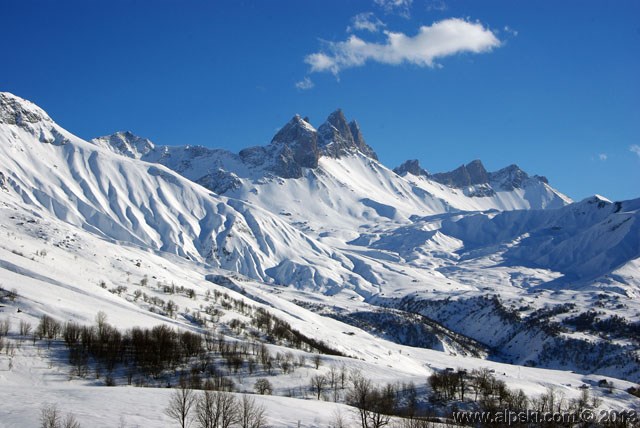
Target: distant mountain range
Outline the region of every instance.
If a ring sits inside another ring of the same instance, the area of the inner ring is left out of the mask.
[[[285,124],[267,145],[247,148],[237,153],[200,146],[159,146],[128,131],[84,141],[59,126],[39,107],[10,93],[0,93],[0,202],[11,209],[87,231],[101,239],[199,263],[271,285],[289,287],[328,305],[335,299],[420,313],[450,330],[489,346],[495,359],[564,368],[583,368],[576,360],[549,355],[562,336],[545,329],[550,325],[562,326],[563,337],[585,340],[584,351],[595,368],[616,375],[638,378],[638,365],[629,354],[637,349],[630,334],[606,336],[595,330],[577,331],[564,321],[590,309],[602,311],[602,318],[617,316],[631,320],[640,309],[640,199],[613,203],[598,195],[575,203],[550,185],[545,177],[527,174],[514,164],[490,173],[478,159],[449,172],[430,174],[414,159],[391,170],[380,162],[355,121],[348,122],[341,110],[336,110],[317,129],[298,114]],[[588,340],[605,341],[613,347],[607,354],[621,358],[618,366],[606,358],[598,359]],[[506,334],[490,333],[501,328]]]

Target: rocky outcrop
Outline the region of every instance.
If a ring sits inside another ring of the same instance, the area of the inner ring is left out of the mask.
[[[481,161],[479,160],[475,160],[465,165],[463,165],[450,172],[433,174],[431,178],[436,181],[451,187],[460,188],[489,183],[489,176]]]
[[[15,125],[23,127],[40,122],[53,122],[45,112],[35,105],[30,102],[8,93],[0,92],[0,124]]]
[[[114,152],[130,158],[140,159],[156,148],[150,140],[135,135],[129,131],[125,131],[123,132],[119,132],[106,136],[96,138],[91,140],[91,142],[97,145],[108,149]]]
[[[422,168],[421,167],[418,160],[414,159],[412,160],[408,160],[399,166],[393,169],[394,172],[399,175],[402,176],[409,174],[416,176],[429,176],[429,172]]]
[[[231,172],[226,171],[222,169],[217,169],[217,170],[198,179],[196,182],[206,188],[218,194],[223,194],[227,192],[241,187],[242,183],[238,176]]]

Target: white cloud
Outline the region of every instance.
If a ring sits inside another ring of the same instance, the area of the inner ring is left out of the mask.
[[[604,153],[602,153],[598,155],[598,159],[601,161],[606,161],[608,159],[608,155]]]
[[[387,13],[396,13],[402,16],[406,17],[410,17],[410,11],[413,1],[414,0],[374,0],[374,3],[383,9]]]
[[[368,61],[372,61],[392,65],[398,65],[404,63],[409,63],[424,67],[432,67],[437,66],[436,59],[464,52],[480,53],[490,51],[494,48],[499,47],[501,43],[494,34],[479,23],[474,23],[456,18],[452,18],[433,23],[431,26],[422,26],[417,35],[413,36],[387,31],[383,32],[388,39],[383,43],[368,42],[354,35],[341,42],[328,42],[326,51],[309,54],[304,61],[311,66],[311,72],[331,72],[336,75],[343,69],[362,66]]]
[[[300,90],[308,90],[314,87],[315,85],[313,81],[308,77],[305,77],[304,79],[295,83],[295,87]]]
[[[634,153],[640,158],[640,145],[634,144],[629,147],[629,150]]]
[[[377,32],[386,26],[382,21],[381,21],[371,12],[366,12],[355,15],[352,19],[352,23],[348,28],[347,26],[347,31],[351,32],[356,31],[362,31]]]

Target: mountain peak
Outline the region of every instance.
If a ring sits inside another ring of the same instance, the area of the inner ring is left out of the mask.
[[[353,142],[353,136],[345,116],[342,110],[339,108],[331,113],[328,117],[326,122],[334,127],[345,140]]]
[[[92,139],[91,142],[96,145],[108,149],[113,152],[132,158],[139,159],[154,149],[155,145],[148,139],[140,137],[129,131],[119,131],[113,134]]]
[[[331,157],[337,158],[355,151],[359,151],[367,156],[377,160],[377,155],[370,146],[367,145],[357,122],[355,121],[348,123],[342,109],[338,109],[329,115],[325,123],[318,128],[318,144],[324,155]]]
[[[411,160],[407,160],[399,166],[393,169],[395,173],[401,176],[405,176],[407,174],[411,174],[415,176],[429,176],[429,172],[421,167],[419,162],[416,158]]]
[[[433,174],[432,177],[433,180],[452,187],[462,188],[480,184],[485,184],[489,182],[489,176],[484,166],[480,160],[473,160],[467,164],[461,166],[450,172]]]
[[[267,148],[274,155],[274,164],[272,169],[275,174],[284,178],[297,178],[302,176],[302,168],[317,168],[320,155],[318,150],[317,137],[317,132],[313,126],[309,123],[307,118],[303,119],[300,115],[296,114],[293,118],[278,131]],[[249,154],[254,153],[256,148],[250,150],[246,149],[240,152],[240,156],[244,159],[249,159]]]

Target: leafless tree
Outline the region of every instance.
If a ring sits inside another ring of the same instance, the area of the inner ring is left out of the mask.
[[[196,396],[193,390],[187,388],[186,383],[182,382],[179,388],[175,390],[171,396],[168,406],[165,410],[165,414],[180,424],[181,428],[185,428],[189,426],[190,422],[190,418],[189,415],[193,407],[196,403]]]
[[[42,428],[81,428],[80,424],[72,413],[68,413],[63,420],[61,413],[55,404],[53,405],[47,405],[41,409],[41,413],[40,420]]]
[[[261,395],[266,395],[264,394],[270,395],[272,392],[272,386],[268,379],[264,378],[258,378],[254,384],[254,388],[257,393]]]
[[[20,335],[24,337],[27,337],[31,333],[32,327],[30,323],[26,321],[22,320],[21,319],[19,326]]]
[[[245,394],[244,394],[240,403],[239,410],[239,426],[242,428],[262,428],[266,427],[266,413],[265,408],[261,405],[256,404],[255,399]]]
[[[333,417],[332,421],[331,428],[347,428],[348,425],[345,417],[340,409],[341,408],[336,408],[333,413]]]
[[[390,424],[390,415],[393,411],[395,403],[392,397],[384,390],[380,390],[373,385],[370,380],[366,378],[358,371],[354,371],[351,376],[351,381],[352,385],[347,397],[348,403],[357,409],[362,428],[379,428]]]
[[[317,399],[320,400],[323,391],[326,387],[328,382],[327,378],[323,375],[314,375],[311,379],[311,388],[315,393],[317,395]]]
[[[199,428],[228,428],[233,424],[238,422],[239,418],[238,406],[234,396],[225,392],[204,391],[199,398],[196,406],[197,420]]]
[[[339,395],[340,375],[338,369],[335,365],[332,365],[327,373],[326,377],[328,381],[329,387],[332,391],[333,399],[334,403],[338,401]]]
[[[315,354],[313,358],[313,362],[315,367],[315,369],[318,369],[320,367],[322,360],[320,354]]]
[[[7,319],[5,319],[0,321],[0,337],[4,336],[8,336],[7,335],[10,329],[10,321]]]
[[[40,409],[41,411],[40,420],[41,424],[41,428],[59,428],[60,426],[61,415],[56,405],[48,405]]]
[[[81,428],[80,424],[72,413],[68,413],[62,422],[61,428]]]

